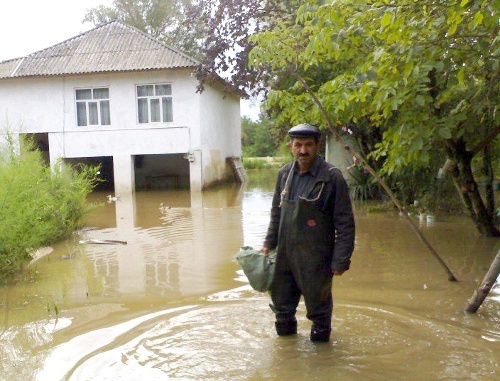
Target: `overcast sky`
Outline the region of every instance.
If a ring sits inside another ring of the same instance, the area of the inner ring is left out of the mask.
[[[82,24],[86,9],[100,5],[109,5],[112,0],[2,0],[0,7],[0,60],[4,60],[24,56],[53,45],[91,29],[94,25],[89,23]]]
[[[81,24],[87,9],[101,5],[110,5],[113,0],[2,0],[0,4],[0,61],[21,57],[46,48],[93,28],[93,24],[87,23]],[[248,102],[242,102],[241,109],[242,115],[247,115],[256,120],[258,112],[258,107]]]

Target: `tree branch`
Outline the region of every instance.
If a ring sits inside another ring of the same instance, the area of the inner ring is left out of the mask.
[[[491,142],[500,132],[500,125],[498,126],[497,126],[480,142],[471,150],[471,152],[473,156],[480,152],[483,148]]]

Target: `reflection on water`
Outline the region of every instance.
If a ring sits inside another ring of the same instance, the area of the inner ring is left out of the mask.
[[[140,192],[107,204],[106,194],[94,193],[89,201],[103,204],[88,218],[87,228],[53,247],[53,251],[35,264],[32,281],[0,289],[0,380],[77,380],[280,380],[284,379],[407,380],[488,380],[499,378],[500,306],[498,289],[494,289],[476,316],[463,313],[467,300],[483,278],[500,245],[496,239],[480,237],[466,218],[443,218],[433,223],[422,222],[420,228],[458,278],[458,283],[449,282],[443,271],[398,214],[367,214],[366,205],[356,204],[357,237],[351,270],[333,281],[335,302],[332,343],[317,346],[308,341],[309,324],[302,304],[299,313],[299,334],[295,337],[279,338],[275,336],[268,296],[251,290],[233,257],[241,245],[260,247],[266,230],[276,174],[274,170],[250,172],[250,181],[243,187],[230,185],[198,194],[181,191]],[[126,241],[126,245],[78,243],[90,239]]]

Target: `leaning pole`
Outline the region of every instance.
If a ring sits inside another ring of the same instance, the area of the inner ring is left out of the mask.
[[[492,288],[496,281],[500,273],[500,250],[499,250],[480,286],[474,293],[472,297],[468,306],[465,311],[471,313],[475,313],[479,308]]]

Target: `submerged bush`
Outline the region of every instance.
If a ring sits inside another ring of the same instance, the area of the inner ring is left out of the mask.
[[[39,151],[34,150],[32,143],[22,139],[20,147],[13,143],[13,139],[8,138],[8,143],[0,153],[0,278],[22,269],[25,264],[31,260],[31,251],[42,246],[51,244],[69,235],[77,226],[83,216],[91,208],[86,203],[86,197],[95,187],[97,183],[97,168],[82,166],[78,171],[67,167],[53,171],[45,164]]]

